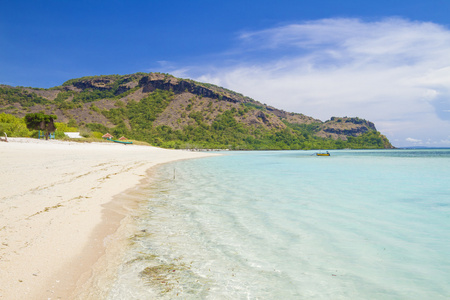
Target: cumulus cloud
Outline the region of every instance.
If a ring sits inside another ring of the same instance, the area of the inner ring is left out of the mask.
[[[209,62],[208,67],[200,66],[183,69],[183,74],[200,80],[217,84],[240,92],[262,102],[290,111],[303,113],[324,120],[334,116],[359,116],[375,122],[377,128],[392,140],[414,143],[416,139],[408,138],[413,136],[436,143],[445,140],[450,127],[450,30],[437,24],[426,22],[416,22],[396,18],[367,23],[357,19],[326,19],[287,25],[259,31],[241,33],[239,46],[221,55],[221,62]]]

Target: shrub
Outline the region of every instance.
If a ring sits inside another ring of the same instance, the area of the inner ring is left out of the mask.
[[[62,132],[77,132],[78,130],[78,128],[76,127],[69,126],[69,124],[62,123],[56,122],[55,123],[55,124],[57,131]]]
[[[0,116],[0,135],[4,136],[4,133],[11,137],[29,137],[32,135],[32,131],[30,131],[27,127],[23,118],[18,118],[14,116],[9,114],[1,113]]]

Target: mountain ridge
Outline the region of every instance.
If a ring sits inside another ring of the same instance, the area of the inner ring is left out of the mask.
[[[89,76],[68,80],[60,86],[47,89],[37,88],[15,87],[0,85],[0,111],[22,118],[26,113],[42,111],[56,115],[59,121],[76,123],[80,127],[87,127],[93,130],[115,130],[117,134],[126,134],[133,138],[142,139],[157,145],[169,147],[183,147],[182,144],[197,143],[201,147],[229,147],[239,149],[296,149],[357,147],[366,148],[392,148],[390,142],[378,132],[372,122],[356,117],[333,117],[325,122],[299,113],[288,112],[259,102],[234,91],[211,84],[178,78],[168,74],[158,73],[137,73],[126,75],[111,75]],[[373,146],[355,139],[372,133]],[[214,142],[212,138],[218,138],[219,142]],[[259,144],[258,139],[267,141]],[[221,122],[229,125],[219,126]],[[203,140],[200,133],[204,134]]]

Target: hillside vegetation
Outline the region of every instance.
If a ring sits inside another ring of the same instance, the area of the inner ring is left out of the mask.
[[[157,73],[138,73],[129,75],[115,75],[84,77],[67,81],[61,86],[48,89],[13,87],[0,85],[0,112],[21,118],[28,113],[42,112],[57,116],[58,121],[71,127],[76,127],[85,132],[99,134],[108,132],[117,138],[121,136],[150,143],[157,146],[176,148],[252,149],[256,150],[271,149],[336,149],[393,148],[388,140],[377,131],[373,123],[359,118],[335,117],[325,122],[297,113],[289,113],[261,103],[230,90],[210,84],[176,78],[170,75]],[[10,127],[0,120],[0,129]]]

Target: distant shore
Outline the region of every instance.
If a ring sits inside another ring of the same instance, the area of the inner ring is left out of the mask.
[[[52,140],[48,141],[24,138],[8,138],[8,142],[0,142],[0,299],[72,299],[80,296],[79,291],[96,284],[91,275],[100,272],[105,263],[105,253],[110,256],[117,252],[125,241],[129,212],[138,204],[138,199],[134,200],[130,195],[134,187],[147,177],[147,172],[152,166],[177,160],[205,157],[215,154],[210,153],[162,149],[148,146],[126,145],[111,143],[85,143],[65,142]]]

